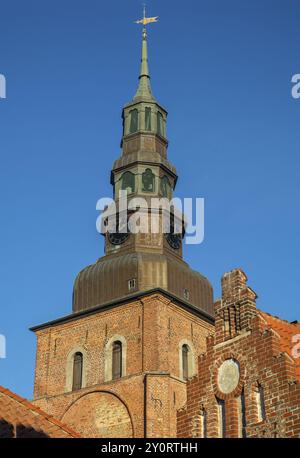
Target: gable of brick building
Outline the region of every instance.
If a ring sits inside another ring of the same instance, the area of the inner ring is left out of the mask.
[[[198,368],[198,375],[187,382],[187,400],[185,406],[177,412],[177,437],[222,437],[220,430],[220,403],[224,405],[224,415],[226,419],[226,437],[300,437],[300,358],[295,357],[294,349],[296,339],[300,334],[300,324],[296,322],[291,323],[260,311],[256,307],[256,294],[246,284],[247,278],[243,271],[237,269],[224,275],[222,282],[222,298],[215,303],[216,320],[215,333],[207,338],[207,348],[205,353],[199,357]],[[239,367],[239,378],[231,390],[225,393],[219,383],[219,375],[226,360],[233,362]],[[263,389],[264,418],[260,417],[256,393]]]

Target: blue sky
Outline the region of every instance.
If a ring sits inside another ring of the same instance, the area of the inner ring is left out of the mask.
[[[7,360],[0,360],[0,383],[27,397],[32,396],[35,355],[35,338],[28,327],[68,314],[71,310],[72,285],[77,272],[103,255],[103,239],[95,230],[97,213],[95,208],[98,198],[111,195],[109,176],[113,161],[120,153],[121,109],[132,97],[136,89],[140,55],[141,30],[133,21],[141,16],[142,2],[135,0],[107,2],[96,0],[2,0],[1,8],[0,47],[0,71],[7,79],[7,100],[0,100],[0,198],[1,204],[0,247],[0,284],[1,298],[0,333],[7,337]],[[292,321],[299,318],[299,276],[300,138],[299,133],[300,101],[291,97],[291,76],[300,72],[299,45],[300,41],[299,0],[188,0],[184,2],[153,0],[149,2],[149,15],[160,15],[160,21],[149,29],[150,68],[154,95],[168,110],[169,159],[177,166],[179,178],[176,194],[182,197],[204,197],[206,206],[205,242],[200,246],[185,246],[185,260],[211,280],[218,298],[221,274],[235,267],[242,267],[249,277],[249,285],[259,294],[258,307]]]

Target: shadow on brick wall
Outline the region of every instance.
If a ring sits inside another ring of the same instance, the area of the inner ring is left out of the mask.
[[[3,419],[1,420],[0,421],[0,438],[47,438],[50,437],[43,432],[28,426],[25,426],[21,424],[14,425],[10,423]]]

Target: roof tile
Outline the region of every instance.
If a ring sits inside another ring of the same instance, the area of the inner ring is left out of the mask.
[[[81,437],[78,433],[67,426],[27,400],[5,388],[0,385],[0,417],[4,423],[8,423],[15,427],[15,428],[22,437],[43,435],[50,437],[70,437],[77,438]],[[3,430],[8,431],[6,426],[3,424]],[[0,426],[0,437],[1,435],[1,424]]]
[[[295,364],[295,370],[296,376],[300,381],[300,358],[294,358],[293,353],[293,348],[295,344],[292,341],[293,336],[300,335],[300,323],[296,322],[291,323],[287,321],[271,315],[265,312],[259,311],[260,314],[271,328],[276,331],[279,335],[281,340],[280,343],[281,350],[291,356]]]

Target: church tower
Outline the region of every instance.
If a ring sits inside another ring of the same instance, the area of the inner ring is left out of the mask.
[[[213,295],[211,285],[205,277],[190,269],[182,256],[184,230],[178,235],[173,228],[176,217],[171,211],[171,227],[167,234],[162,228],[166,210],[157,207],[156,218],[150,219],[149,209],[152,198],[172,200],[177,178],[176,170],[167,157],[168,142],[166,134],[167,111],[155,98],[152,92],[149,73],[146,24],[148,20],[144,14],[143,25],[141,66],[137,91],[131,102],[125,105],[122,112],[123,128],[120,157],[114,162],[111,174],[111,183],[117,211],[117,227],[105,233],[105,254],[94,264],[82,269],[75,281],[73,295],[73,310],[70,315],[32,328],[37,337],[37,349],[34,400],[36,404],[86,437],[176,437],[176,412],[186,402],[186,381],[197,373],[198,355],[205,351],[206,338],[213,330]],[[124,219],[119,192],[126,193],[127,199],[140,198],[138,213],[144,215],[149,230],[137,232],[120,230],[129,226],[128,218],[135,217],[138,208],[131,208]]]

